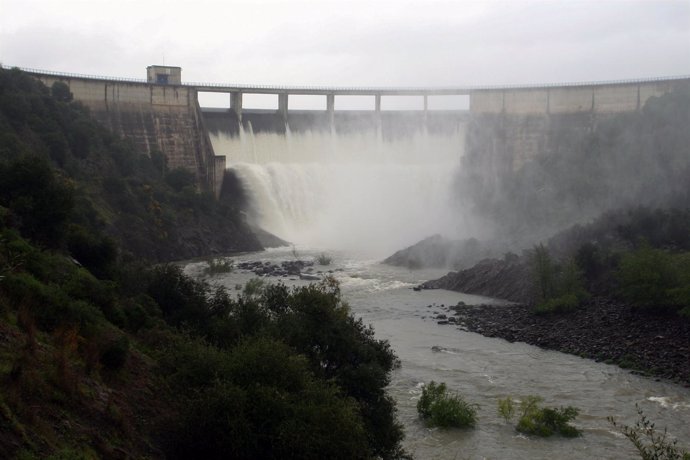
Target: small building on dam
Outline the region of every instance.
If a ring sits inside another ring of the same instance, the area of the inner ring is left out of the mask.
[[[400,88],[363,88],[183,83],[181,67],[153,65],[147,67],[146,80],[81,75],[24,69],[49,87],[58,81],[67,84],[74,98],[88,107],[93,117],[117,134],[130,139],[144,152],[158,151],[164,154],[170,168],[183,168],[194,172],[200,187],[219,194],[226,166],[226,153],[232,158],[231,152],[214,152],[210,133],[238,136],[243,132],[269,132],[278,134],[315,131],[340,135],[368,130],[375,130],[383,140],[402,139],[420,132],[436,135],[452,133],[465,126],[481,124],[487,127],[485,137],[493,139],[486,155],[500,157],[504,169],[515,170],[548,147],[545,126],[555,119],[584,126],[603,116],[641,110],[647,100],[690,85],[690,77],[672,77],[596,83],[587,82],[570,84],[490,87]],[[319,110],[294,110],[290,108],[290,96],[318,96],[324,100],[326,106]],[[247,94],[273,95],[278,100],[276,109],[253,109],[245,107],[243,100]],[[349,96],[368,97],[372,103],[371,110],[340,110],[336,100]],[[202,108],[199,103],[199,94],[227,94],[228,106],[223,108]],[[450,110],[434,110],[428,103],[438,97],[456,97],[466,101],[465,106]],[[385,100],[402,97],[416,98],[419,102],[416,110],[385,109]]]

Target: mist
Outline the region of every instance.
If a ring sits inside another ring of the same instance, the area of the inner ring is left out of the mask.
[[[267,132],[255,133],[242,129],[237,137],[220,132],[212,133],[211,139],[217,154],[226,154],[228,166],[239,176],[249,197],[248,218],[250,222],[294,244],[317,248],[360,252],[372,257],[382,257],[436,233],[458,238],[471,236],[479,230],[453,189],[460,172],[464,141],[464,128],[460,125],[452,133],[434,134],[420,128],[412,134],[396,138],[384,139],[379,129],[359,130],[343,134],[322,131],[288,132],[284,134]]]

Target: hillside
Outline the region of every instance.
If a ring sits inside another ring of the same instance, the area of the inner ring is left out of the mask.
[[[57,84],[50,90],[37,81],[17,70],[1,70],[0,75],[0,158],[3,162],[4,174],[15,174],[3,181],[3,196],[17,195],[40,185],[46,170],[52,169],[57,172],[56,187],[64,189],[63,208],[68,201],[72,202],[69,225],[57,230],[65,233],[73,249],[84,244],[85,234],[100,231],[117,242],[123,250],[152,261],[168,261],[217,254],[261,249],[261,245],[244,222],[237,207],[217,201],[210,195],[196,191],[193,174],[181,169],[168,170],[163,151],[148,155],[139,153],[127,140],[118,138],[89,118],[87,109],[71,100],[69,89],[64,85]],[[47,232],[51,224],[46,211],[56,203],[46,204],[41,208],[22,210],[22,219],[42,219],[33,223],[37,232]],[[108,245],[106,241],[89,243]],[[59,206],[51,212],[62,212]]]
[[[249,282],[237,299],[220,286],[186,276],[177,265],[148,263],[260,247],[232,205],[220,203],[196,190],[189,172],[167,169],[162,155],[143,156],[90,120],[83,107],[70,101],[68,92],[58,84],[49,90],[20,72],[0,70],[0,458],[45,459],[206,458],[306,458],[403,458],[402,429],[395,417],[395,405],[385,389],[398,362],[387,341],[376,340],[372,330],[351,315],[333,278],[302,288]]]

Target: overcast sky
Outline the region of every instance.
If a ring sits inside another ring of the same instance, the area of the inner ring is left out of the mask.
[[[690,0],[606,1],[442,1],[426,0],[367,1],[289,0],[284,1],[184,0],[0,0],[0,61],[4,65],[109,76],[145,78],[146,65],[164,64],[183,67],[183,81],[267,84],[359,86],[442,86],[606,80],[690,74]]]

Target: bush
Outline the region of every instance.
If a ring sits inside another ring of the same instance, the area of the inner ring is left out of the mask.
[[[433,380],[429,384],[424,386],[422,394],[417,404],[417,410],[420,416],[431,426],[438,426],[443,428],[452,427],[457,427],[462,428],[475,426],[477,417],[476,414],[476,408],[465,401],[457,394],[451,395],[447,394],[445,383],[436,384]]]
[[[62,102],[69,102],[73,100],[73,96],[68,85],[61,81],[57,81],[52,84],[51,90],[51,96],[55,99]]]
[[[623,255],[617,275],[620,285],[620,294],[625,300],[638,307],[668,307],[678,310],[683,314],[690,306],[690,253],[684,253],[672,254],[659,249],[655,249],[645,245],[639,249]]]
[[[209,258],[207,261],[207,266],[204,270],[205,275],[213,275],[223,273],[231,273],[234,269],[234,264],[233,260],[224,258]]]
[[[668,291],[678,284],[678,273],[672,262],[672,258],[670,254],[662,250],[645,246],[635,251],[626,253],[621,260],[618,276],[622,297],[637,306],[648,307],[657,305],[667,305],[672,301]]]
[[[619,425],[613,417],[608,417],[609,422],[624,435],[627,439],[631,441],[637,450],[643,460],[690,460],[690,452],[677,447],[677,440],[668,438],[666,428],[662,433],[657,430],[654,425],[644,414],[642,410],[636,405],[638,419],[633,427],[624,424]]]
[[[526,396],[520,403],[520,417],[516,426],[516,430],[522,433],[546,437],[556,434],[566,437],[576,437],[582,434],[580,431],[568,423],[576,418],[579,412],[576,408],[570,406],[563,408],[544,408],[538,407],[543,398],[536,396]],[[515,411],[514,404],[512,399],[509,397],[499,401],[498,405],[499,409],[499,414],[507,421],[511,420]]]
[[[317,258],[317,262],[321,265],[325,266],[330,265],[332,261],[332,257],[329,256],[324,253],[321,253]]]
[[[171,170],[166,174],[165,179],[166,183],[177,192],[181,192],[185,187],[194,187],[196,182],[195,178],[194,173],[183,168],[176,168]]]
[[[541,244],[533,248],[531,259],[533,278],[535,284],[536,300],[533,311],[537,313],[546,313],[570,311],[578,308],[583,302],[589,298],[589,293],[584,289],[581,272],[575,260],[570,260],[562,266],[555,264],[546,248]]]
[[[111,340],[106,344],[101,352],[100,359],[101,364],[106,368],[112,371],[120,370],[126,362],[129,352],[130,344],[128,339],[125,335],[118,338]]]

